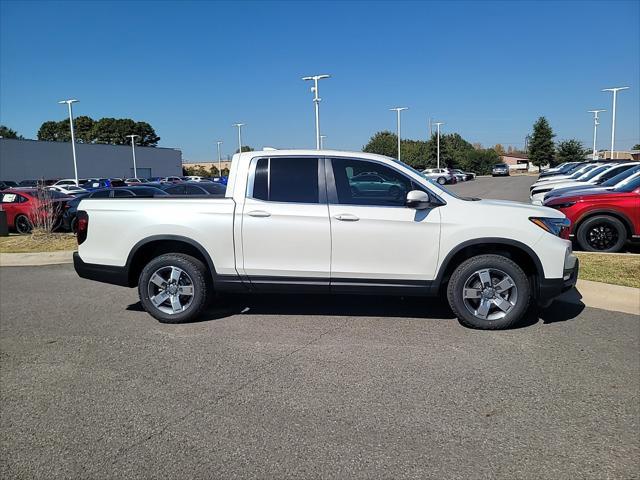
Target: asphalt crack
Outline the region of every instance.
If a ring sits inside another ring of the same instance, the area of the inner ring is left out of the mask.
[[[311,340],[297,348],[285,354],[263,363],[257,367],[259,372],[254,376],[237,387],[222,394],[206,404],[206,407],[211,407],[225,400],[259,381],[274,370],[272,367],[286,363],[287,359],[317,343],[325,336],[339,331],[347,325],[348,319],[344,319],[338,326],[326,330],[315,336]],[[119,461],[139,447],[151,440],[165,433],[169,428],[179,424],[198,412],[205,410],[205,407],[198,407],[190,410],[186,413],[173,421],[167,422],[156,431],[149,434],[140,440],[125,447],[121,447],[116,453],[106,458],[100,465],[101,466],[108,462],[111,458],[111,464],[114,465]]]

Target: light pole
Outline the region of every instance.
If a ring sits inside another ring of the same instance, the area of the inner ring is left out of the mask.
[[[594,115],[594,121],[593,144],[593,149],[592,158],[594,161],[598,159],[598,155],[596,147],[597,133],[597,128],[599,124],[598,114],[602,112],[605,112],[607,110],[592,110],[587,112],[595,114]]]
[[[79,101],[75,99],[69,99],[67,100],[59,101],[58,104],[67,104],[68,108],[70,125],[71,135],[72,151],[74,167],[75,183],[77,187],[79,184],[78,178],[77,163],[75,144],[75,138],[73,121],[72,104]]]
[[[613,159],[614,146],[615,140],[615,131],[616,109],[616,100],[618,91],[623,90],[630,88],[630,87],[627,86],[623,87],[616,87],[603,89],[602,91],[609,91],[613,92],[613,99],[612,118],[611,141],[611,159]]]
[[[325,148],[323,146],[324,142],[323,142],[326,137],[327,139],[327,136],[325,135],[320,135],[320,149],[321,149]]]
[[[395,107],[388,110],[397,112],[397,158],[399,162],[401,159],[401,111],[409,109],[406,107]]]
[[[314,93],[314,97],[313,101],[315,105],[315,115],[316,137],[316,148],[321,149],[320,142],[321,144],[320,133],[319,104],[321,100],[319,96],[318,81],[326,78],[330,78],[330,75],[324,74],[323,75],[319,75],[302,77],[302,80],[307,81],[314,81],[314,86],[310,90]]]
[[[437,129],[437,167],[439,170],[440,166],[440,126],[444,124],[444,122],[435,122],[434,124],[436,125]]]
[[[221,162],[221,152],[220,145],[224,142],[220,141],[217,141],[217,148],[218,160],[218,164],[219,176],[222,177]]]
[[[133,134],[131,135],[127,135],[126,137],[131,139],[132,152],[133,160],[133,166],[134,178],[138,179],[137,174],[136,160],[135,151],[135,138],[136,138],[140,137],[137,135]]]
[[[239,128],[238,129],[238,140],[239,148],[238,153],[242,153],[242,143],[241,130],[242,126],[243,126],[247,125],[243,123],[237,123],[232,126]]]

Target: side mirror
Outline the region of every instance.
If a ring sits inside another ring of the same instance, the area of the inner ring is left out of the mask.
[[[419,190],[413,190],[408,193],[406,199],[406,207],[417,209],[417,210],[426,209],[432,206],[431,200],[429,194],[423,191]]]

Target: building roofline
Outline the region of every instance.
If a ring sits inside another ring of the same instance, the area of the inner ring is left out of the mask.
[[[51,141],[32,139],[22,139],[6,138],[2,137],[0,140],[3,141],[35,142],[39,143],[62,144],[70,144],[70,141]],[[76,145],[101,146],[116,147],[120,147],[131,148],[130,144],[123,145],[119,145],[99,143],[88,143],[76,142]],[[181,149],[176,147],[158,147],[144,146],[136,145],[136,148],[166,149],[167,150],[181,151]]]

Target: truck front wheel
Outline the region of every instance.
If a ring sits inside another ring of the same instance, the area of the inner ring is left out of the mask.
[[[460,264],[453,273],[447,286],[447,296],[451,309],[463,325],[473,328],[494,330],[512,327],[524,317],[530,301],[531,291],[530,285],[526,275],[516,263],[509,259],[499,255],[487,254],[470,258]]]
[[[209,286],[206,281],[206,268],[200,260],[185,254],[172,253],[159,256],[150,261],[144,268],[139,277],[138,287],[140,300],[145,310],[155,318],[164,323],[181,323],[190,321],[196,318],[206,306]]]

